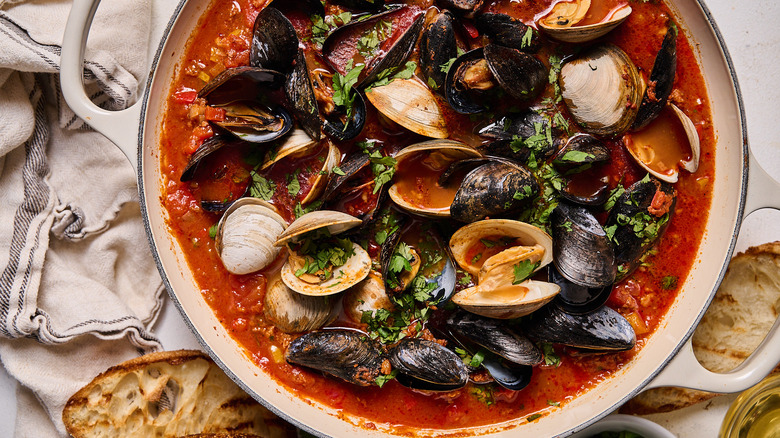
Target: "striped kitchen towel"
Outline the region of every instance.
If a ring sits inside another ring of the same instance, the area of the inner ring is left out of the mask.
[[[161,348],[150,329],[162,305],[163,287],[144,235],[133,169],[120,151],[104,137],[88,128],[64,103],[59,88],[60,43],[71,3],[59,0],[13,2],[0,0],[0,207],[0,360],[8,373],[21,383],[15,436],[61,436],[65,433],[61,420],[62,407],[69,396],[105,368],[141,353]],[[92,100],[106,109],[121,109],[135,101],[146,70],[151,16],[150,0],[102,0],[92,27],[85,62],[85,83]],[[38,399],[52,424],[42,424],[30,409],[30,401]]]

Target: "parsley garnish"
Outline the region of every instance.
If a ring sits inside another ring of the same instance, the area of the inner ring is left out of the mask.
[[[393,158],[389,156],[383,156],[379,150],[371,150],[375,143],[375,142],[364,141],[357,144],[369,157],[372,171],[375,176],[375,183],[373,193],[376,194],[384,184],[392,180],[393,177],[396,170],[397,161]]]
[[[391,35],[392,23],[387,21],[382,20],[377,23],[364,35],[357,41],[357,50],[364,58],[368,58],[374,55],[381,42],[386,39]]]
[[[288,192],[291,197],[295,198],[300,191],[300,184],[298,180],[298,175],[300,171],[296,169],[293,173],[287,176],[287,180],[288,182],[287,186]]]
[[[604,205],[604,210],[607,211],[611,210],[617,201],[625,192],[625,188],[621,185],[617,185],[610,193],[608,199]]]
[[[396,79],[409,79],[413,76],[417,66],[416,62],[412,61],[407,61],[403,69],[392,75],[392,73],[395,68],[386,69],[379,73],[376,80],[365,89],[368,90],[372,88],[386,85]]]
[[[329,33],[335,28],[346,24],[351,21],[353,15],[349,12],[344,12],[337,15],[327,15],[324,19],[318,15],[311,16],[312,26],[312,40],[318,48],[321,48]]]
[[[218,223],[215,223],[209,228],[208,232],[211,239],[215,239],[218,231]]]
[[[386,375],[380,375],[375,379],[375,383],[381,388],[384,384],[391,380],[393,380],[396,376],[398,372],[398,370],[392,370],[390,374]]]
[[[463,276],[459,279],[459,283],[462,285],[466,286],[472,283],[472,278],[470,274],[468,273],[463,273]]]
[[[253,170],[254,171],[250,171],[250,176],[252,180],[249,189],[250,196],[262,199],[266,201],[270,200],[273,196],[276,186],[273,182],[268,180]]]
[[[336,166],[332,169],[332,171],[333,173],[340,176],[345,176],[346,174],[340,167]]]
[[[537,419],[542,417],[542,415],[540,414],[533,414],[527,417],[527,421],[530,422],[537,420]]]
[[[540,262],[535,263],[528,260],[524,260],[519,262],[513,266],[514,274],[514,278],[512,284],[515,285],[519,284],[529,278],[534,271],[540,264]]]
[[[553,347],[551,343],[543,342],[541,344],[541,348],[544,355],[544,359],[545,365],[558,367],[561,363],[561,359],[555,352]]]
[[[558,407],[560,406],[560,402],[551,400],[548,400],[547,403],[550,406]]]
[[[342,75],[337,72],[333,75],[333,101],[335,105],[344,108],[346,116],[346,121],[343,128],[346,129],[352,114],[353,110],[355,95],[355,91],[353,87],[357,82],[360,75],[365,66],[362,64],[353,68],[353,62],[351,59],[346,66],[347,75]]]
[[[530,47],[531,43],[532,43],[533,33],[533,29],[530,27],[528,27],[522,38],[521,43],[521,48],[525,48]]]
[[[674,276],[665,276],[662,280],[662,286],[664,290],[668,290],[677,289],[678,277]]]
[[[344,265],[351,256],[355,254],[352,242],[348,239],[342,238],[331,237],[326,228],[307,233],[300,241],[294,243],[293,247],[297,254],[304,257],[304,266],[295,271],[295,275],[299,277],[305,274],[309,274],[316,275],[323,281],[330,279],[334,268]]]

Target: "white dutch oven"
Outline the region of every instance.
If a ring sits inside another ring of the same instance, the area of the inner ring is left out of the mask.
[[[531,423],[507,430],[505,424],[459,431],[476,434],[494,433],[498,436],[515,436],[518,431],[537,437],[565,436],[581,429],[606,415],[643,389],[669,385],[688,387],[717,392],[737,392],[754,385],[780,361],[780,333],[777,322],[760,348],[735,372],[715,375],[701,367],[694,357],[689,338],[714,294],[726,270],[743,217],[762,207],[780,208],[780,187],[757,164],[748,150],[743,109],[733,68],[722,39],[706,7],[698,0],[677,0],[672,6],[688,35],[695,41],[710,97],[717,143],[713,204],[701,246],[691,272],[676,300],[656,331],[631,363],[587,393]],[[184,318],[203,346],[226,373],[250,394],[283,418],[312,433],[324,436],[379,437],[387,434],[356,427],[336,416],[334,410],[303,401],[258,369],[226,331],[199,293],[178,243],[168,232],[161,200],[161,177],[158,147],[165,102],[181,56],[188,39],[208,5],[206,0],[182,1],[177,8],[157,52],[143,99],[132,107],[120,112],[105,111],[93,105],[83,91],[82,70],[84,43],[99,0],[75,0],[68,22],[62,52],[62,89],[67,102],[77,114],[119,146],[137,169],[141,206],[152,251],[165,285]],[[423,430],[422,436],[436,432]]]

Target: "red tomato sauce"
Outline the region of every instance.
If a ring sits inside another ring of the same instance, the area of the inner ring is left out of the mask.
[[[223,69],[248,64],[252,25],[264,1],[236,0],[230,3],[213,2],[190,39],[168,98],[160,151],[164,207],[168,211],[170,232],[179,242],[202,295],[234,339],[245,348],[249,358],[281,384],[302,397],[363,418],[363,426],[390,425],[402,431],[404,427],[454,428],[492,424],[516,418],[527,418],[554,409],[565,409],[566,402],[610,377],[611,373],[630,362],[666,313],[688,275],[704,231],[712,195],[715,141],[706,89],[691,46],[682,31],[678,38],[676,84],[672,99],[694,122],[701,140],[702,154],[699,168],[695,175],[682,171],[675,187],[678,195],[675,214],[667,230],[645,262],[631,277],[616,285],[608,304],[633,322],[637,331],[637,345],[632,351],[603,355],[579,355],[560,345],[553,346],[561,364],[536,366],[531,384],[519,392],[497,389],[487,399],[480,386],[469,384],[462,389],[441,394],[419,394],[391,380],[382,387],[358,387],[311,370],[285,363],[281,354],[294,336],[282,333],[265,320],[262,311],[267,272],[279,269],[279,260],[265,271],[246,275],[233,275],[224,270],[209,232],[220,216],[202,209],[201,200],[233,198],[246,189],[251,168],[242,158],[249,151],[230,147],[219,153],[223,156],[189,183],[178,180],[193,151],[212,133],[207,122],[190,114],[196,91]],[[649,74],[671,15],[665,5],[632,1],[633,12],[629,19],[605,38],[625,50],[645,75]],[[317,154],[281,163],[263,175],[278,187],[271,200],[288,220],[294,219],[294,202],[301,202],[316,173]],[[627,187],[643,177],[645,172],[635,164],[619,140],[607,140],[613,160],[599,171],[608,178],[611,189],[621,182]],[[551,5],[549,0],[524,0],[510,3],[486,2],[485,11],[503,11],[528,22]],[[391,143],[394,150],[418,140],[412,135],[388,138],[371,109],[364,135]],[[474,137],[468,117],[448,114],[448,126],[455,137],[473,145]],[[355,192],[341,200],[359,208],[377,194],[370,189]],[[305,46],[311,47],[308,17],[297,14],[293,20]],[[301,189],[295,196],[286,190],[288,175],[297,168]],[[353,144],[338,144],[343,154],[353,150]],[[676,284],[671,288],[665,278],[676,278]],[[329,14],[340,10],[328,4]],[[463,27],[474,28],[469,21]]]

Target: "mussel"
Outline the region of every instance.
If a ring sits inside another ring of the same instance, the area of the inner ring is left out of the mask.
[[[543,359],[541,351],[529,340],[519,332],[511,328],[503,321],[476,315],[466,312],[460,311],[452,314],[447,321],[447,327],[458,335],[515,364],[532,366],[541,363]]]
[[[459,356],[436,342],[418,338],[404,338],[388,352],[388,358],[393,366],[399,373],[396,377],[397,381],[403,385],[417,389],[435,391],[448,391],[465,386],[468,380],[468,370]]]
[[[521,163],[528,163],[532,155],[535,160],[545,160],[553,155],[566,140],[566,135],[564,131],[551,123],[549,119],[541,114],[540,110],[533,108],[524,110],[499,117],[495,122],[489,123],[481,127],[478,132],[480,136],[492,141],[486,145],[482,146],[481,150],[484,154],[508,158]],[[533,143],[533,150],[528,144]]]
[[[525,334],[533,339],[544,342],[556,343],[589,350],[604,351],[623,351],[632,349],[636,342],[636,336],[633,328],[629,322],[616,311],[608,307],[603,306],[596,310],[582,315],[573,315],[566,313],[554,305],[549,305],[536,312],[529,318],[523,320],[522,326]]]
[[[252,41],[250,49],[250,66],[267,69],[285,73],[289,71],[297,56],[299,42],[297,34],[291,22],[277,8],[269,6],[260,11],[254,23]]]
[[[437,90],[445,84],[446,72],[442,68],[447,65],[450,60],[457,57],[457,44],[453,24],[454,18],[450,12],[445,10],[437,15],[424,29],[420,42],[420,64],[421,70],[428,84],[433,90]]]
[[[526,25],[520,20],[505,14],[487,12],[479,15],[475,18],[474,23],[478,30],[490,38],[491,43],[511,48],[530,53],[535,53],[540,48],[540,41],[538,32],[534,29]]]
[[[372,386],[381,374],[381,369],[384,358],[381,352],[368,336],[360,332],[349,330],[322,330],[308,333],[292,341],[287,350],[285,357],[288,362],[319,370],[360,386]]]
[[[678,33],[676,26],[671,26],[667,31],[660,50],[656,56],[653,67],[648,79],[648,85],[645,91],[635,119],[631,127],[635,131],[641,130],[657,117],[666,105],[673,88],[676,69],[676,41]]]

